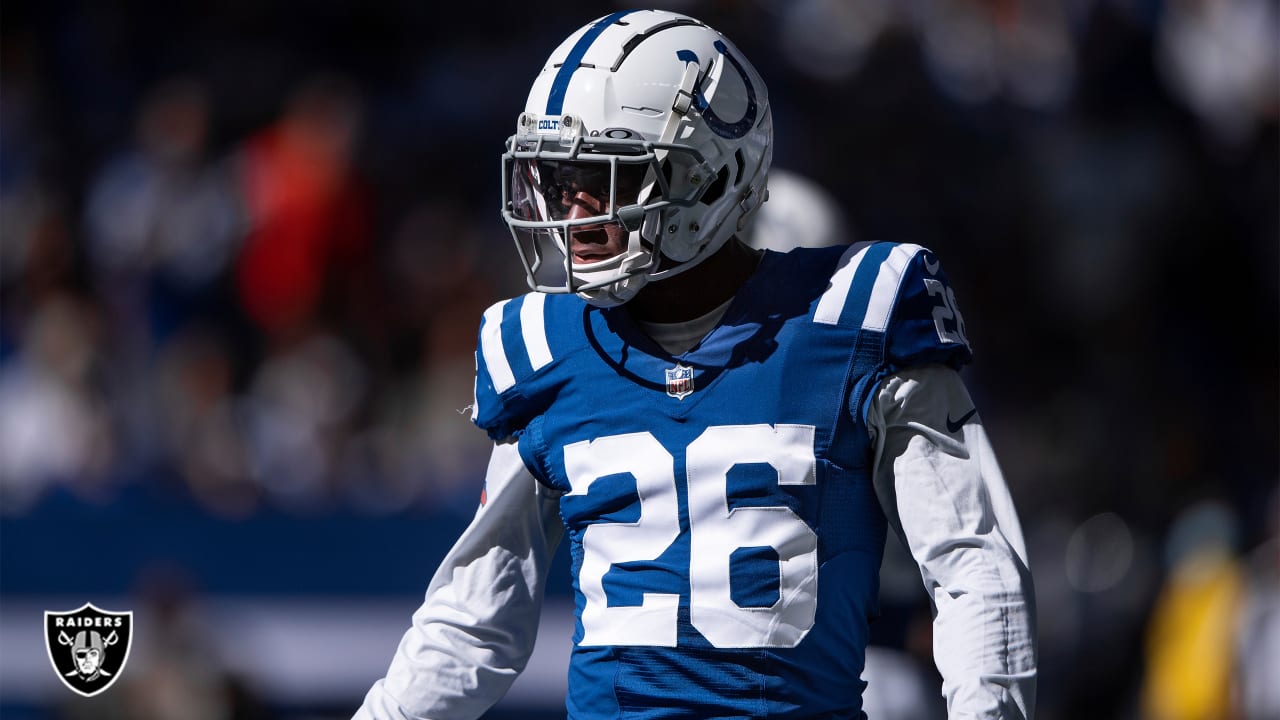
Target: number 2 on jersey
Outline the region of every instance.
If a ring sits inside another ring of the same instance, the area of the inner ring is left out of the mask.
[[[967,348],[971,348],[966,332],[964,320],[957,306],[954,291],[940,280],[927,277],[924,281],[928,294],[939,298],[940,304],[933,308],[933,316],[939,340],[944,343],[957,343],[962,344]],[[948,322],[954,322],[955,330],[951,331],[947,327]]]
[[[813,625],[817,607],[817,535],[791,508],[784,506],[730,508],[729,471],[737,465],[762,463],[776,470],[779,485],[812,485],[817,482],[813,425],[712,425],[685,449],[688,490],[690,622],[715,648],[794,647]],[[583,532],[579,587],[585,598],[582,645],[636,645],[676,647],[679,594],[646,592],[638,606],[609,606],[603,579],[614,564],[658,559],[681,534],[674,457],[650,432],[639,432],[574,443],[564,448],[565,467],[572,495],[587,495],[596,479],[627,473],[634,477],[641,513],[637,522],[594,523]],[[731,558],[738,548],[771,546],[779,558],[779,594],[771,607],[741,607],[731,595]]]

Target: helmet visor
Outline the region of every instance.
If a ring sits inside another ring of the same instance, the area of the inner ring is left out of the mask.
[[[628,161],[617,156],[599,157],[584,155],[574,159],[515,158],[510,164],[509,191],[512,216],[521,221],[584,224],[619,220],[619,209],[638,205],[649,164],[646,160]]]

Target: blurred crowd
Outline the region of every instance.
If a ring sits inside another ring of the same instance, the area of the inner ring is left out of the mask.
[[[778,133],[774,163],[826,193],[813,233],[919,242],[942,256],[964,309],[978,360],[966,373],[1020,507],[1038,589],[1043,677],[1039,717],[1278,718],[1280,665],[1278,341],[1280,326],[1280,4],[1272,0],[690,0],[656,4],[697,15],[733,38],[769,81]],[[166,4],[6,3],[0,10],[0,518],[29,515],[50,495],[106,504],[131,488],[164,486],[214,515],[241,519],[262,511],[469,512],[476,500],[489,443],[469,422],[476,327],[484,306],[526,289],[498,211],[498,157],[539,64],[565,33],[614,6],[567,0],[550,12],[502,2],[476,17],[466,5],[396,2]]]
[[[5,349],[0,391],[5,512],[22,512],[55,485],[88,498],[107,499],[121,484],[177,481],[212,512],[240,516],[267,502],[290,508],[324,508],[343,503],[388,512],[449,497],[462,482],[471,496],[487,451],[482,435],[468,430],[474,328],[479,312],[501,292],[518,290],[495,267],[477,262],[482,247],[505,251],[501,228],[429,191],[395,217],[379,206],[378,178],[358,167],[365,112],[359,89],[349,75],[308,75],[288,92],[277,117],[220,147],[213,142],[217,111],[206,85],[193,75],[165,78],[143,90],[127,140],[104,151],[80,187],[50,186],[35,161],[6,186]],[[39,147],[41,130],[29,98],[17,89],[13,155]]]

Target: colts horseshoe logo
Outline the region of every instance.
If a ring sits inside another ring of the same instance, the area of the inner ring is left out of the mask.
[[[713,45],[738,72],[746,89],[748,106],[742,118],[732,123],[727,122],[720,118],[710,106],[700,86],[700,81],[694,89],[694,103],[703,116],[709,128],[718,135],[727,139],[735,139],[743,137],[755,122],[758,109],[754,88],[745,69],[738,59],[728,53],[726,45],[718,39]],[[692,62],[701,65],[700,60],[694,52],[686,49],[677,51],[677,58],[687,63]]]

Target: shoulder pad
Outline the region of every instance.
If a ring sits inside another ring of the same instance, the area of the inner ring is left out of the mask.
[[[943,362],[957,367],[968,361],[971,355],[962,317],[956,307],[954,295],[934,254],[920,245],[886,242],[862,242],[850,246],[839,260],[826,289],[818,301],[813,318],[816,323],[854,328],[880,338],[883,349],[882,362],[892,367],[903,367],[932,362]]]
[[[472,421],[495,439],[508,437],[521,429],[537,412],[534,401],[537,388],[533,379],[554,362],[548,324],[548,295],[535,292],[493,304],[483,313],[476,353],[475,401],[472,407]]]
[[[971,360],[972,354],[963,318],[958,307],[955,295],[937,258],[932,252],[919,246],[903,244],[896,247],[886,262],[898,275],[894,300],[883,321],[886,334],[885,359],[893,368],[904,368],[929,363],[942,363],[958,368]]]

